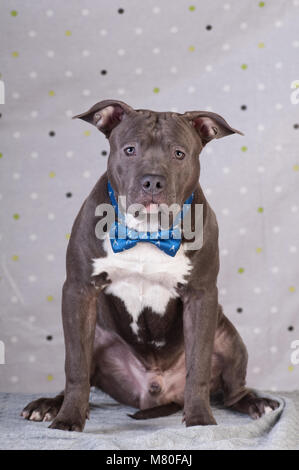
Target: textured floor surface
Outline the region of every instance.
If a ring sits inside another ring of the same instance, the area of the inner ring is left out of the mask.
[[[70,432],[48,429],[49,423],[27,421],[19,416],[20,411],[31,400],[38,397],[37,395],[11,394],[0,393],[0,449],[106,449],[111,450],[152,449],[178,449],[182,450],[201,449],[299,449],[299,392],[277,392],[274,397],[280,401],[280,407],[276,410],[258,420],[254,421],[247,417],[218,407],[212,409],[219,426],[193,427],[187,429],[181,422],[181,412],[168,417],[144,421],[135,421],[126,416],[132,409],[119,404],[109,397],[99,392],[92,391],[90,398],[90,419],[87,423],[83,433]]]

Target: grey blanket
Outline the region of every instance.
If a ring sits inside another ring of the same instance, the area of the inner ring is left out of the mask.
[[[217,406],[212,409],[219,426],[199,426],[187,428],[181,423],[182,417],[180,413],[167,417],[144,421],[135,421],[127,416],[133,409],[119,404],[109,397],[97,391],[92,391],[90,398],[90,419],[87,423],[83,433],[70,432],[48,429],[49,423],[26,421],[18,415],[27,402],[39,396],[19,394],[0,394],[0,449],[96,449],[123,450],[142,449],[157,450],[226,449],[299,449],[299,392],[281,392],[274,395],[280,401],[280,408],[256,421],[252,420],[248,417]]]

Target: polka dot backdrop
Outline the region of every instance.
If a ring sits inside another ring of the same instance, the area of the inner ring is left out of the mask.
[[[1,140],[0,149],[1,194],[0,267],[1,313],[0,339],[5,343],[6,365],[0,365],[0,391],[55,392],[64,386],[64,348],[60,313],[61,289],[65,276],[65,253],[73,221],[84,199],[106,167],[109,150],[107,140],[95,129],[80,121],[72,121],[71,116],[86,110],[97,101],[108,98],[121,99],[134,107],[183,112],[187,110],[212,110],[224,116],[232,126],[244,132],[246,137],[234,136],[209,144],[201,156],[202,168],[201,184],[218,217],[220,230],[221,268],[219,279],[220,299],[228,316],[238,328],[249,350],[248,385],[274,390],[298,388],[299,367],[291,364],[291,342],[299,337],[298,305],[299,297],[299,195],[299,105],[291,102],[291,83],[299,79],[298,59],[299,43],[299,1],[252,1],[222,0],[189,2],[151,1],[123,0],[119,2],[89,0],[24,2],[7,0],[1,3],[1,48],[0,78],[5,84],[6,100],[0,111]]]

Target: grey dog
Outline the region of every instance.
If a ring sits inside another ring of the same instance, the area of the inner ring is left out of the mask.
[[[248,414],[255,419],[278,407],[277,401],[261,397],[245,386],[248,355],[244,343],[218,303],[217,279],[219,268],[218,229],[216,218],[204,195],[199,183],[200,169],[199,154],[209,141],[240,132],[234,129],[218,114],[202,111],[179,113],[134,109],[124,102],[104,99],[88,111],[75,117],[82,119],[94,125],[109,139],[110,149],[107,171],[101,177],[83,204],[74,223],[67,251],[67,277],[63,287],[62,313],[66,353],[65,367],[66,379],[65,390],[54,398],[41,398],[28,404],[22,412],[23,417],[35,421],[52,421],[50,428],[82,431],[89,413],[89,400],[90,386],[96,386],[120,402],[138,409],[132,418],[143,419],[167,415],[182,409],[184,420],[187,426],[216,424],[210,405],[210,397],[217,396],[227,408]],[[177,204],[180,208],[192,194],[191,222],[196,204],[203,206],[203,245],[197,250],[187,250],[188,241],[183,233],[176,256],[170,256],[152,243],[137,243],[129,249],[118,253],[113,251],[108,234],[100,240],[94,232],[100,219],[95,209],[101,204],[111,204],[107,186],[109,181],[116,197],[125,196],[128,205],[139,203],[150,213],[152,206]]]

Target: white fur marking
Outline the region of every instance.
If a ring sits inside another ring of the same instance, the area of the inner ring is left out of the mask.
[[[265,415],[266,415],[272,412],[274,410],[269,406],[265,406]]]
[[[192,268],[191,263],[187,256],[185,255],[183,246],[180,247],[175,257],[171,257],[152,244],[145,242],[140,242],[132,248],[123,252],[118,253],[114,253],[111,247],[110,241],[107,235],[103,243],[103,246],[107,254],[105,258],[98,258],[93,260],[93,275],[97,275],[104,271],[108,273],[108,277],[111,281],[105,292],[119,297],[125,304],[127,310],[133,318],[131,325],[135,334],[138,329],[137,323],[139,315],[145,307],[149,307],[157,314],[163,315],[170,298],[179,297],[175,289],[177,283],[186,283],[184,276],[190,273]]]
[[[158,348],[159,348],[163,347],[166,343],[166,341],[164,340],[160,341],[151,341],[151,343],[157,347]]]

